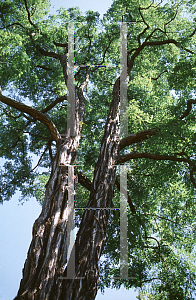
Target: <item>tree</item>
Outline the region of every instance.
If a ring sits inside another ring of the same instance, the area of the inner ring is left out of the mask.
[[[135,287],[150,290],[149,299],[192,299],[195,291],[195,204],[195,177],[196,163],[194,154],[196,141],[194,120],[195,88],[195,1],[152,1],[148,0],[140,1],[115,0],[101,21],[98,13],[90,10],[83,16],[78,8],[60,9],[57,16],[48,15],[49,0],[33,0],[15,1],[7,0],[0,3],[0,14],[1,40],[0,44],[1,62],[1,135],[0,154],[6,161],[1,171],[1,201],[7,200],[19,189],[24,200],[30,196],[35,196],[42,205],[42,212],[33,225],[32,241],[28,252],[18,293],[15,299],[95,299],[98,287],[102,290],[111,285],[118,288],[123,284],[126,288]],[[120,176],[117,166],[128,162],[128,180],[127,184],[128,202],[128,272],[133,279],[111,279],[119,276],[119,233],[119,213],[108,208],[119,207]],[[70,239],[67,234],[68,218],[68,185],[69,165],[77,165],[80,160],[84,167],[76,166],[75,171],[76,207],[90,208],[76,211],[76,223],[79,228],[75,243],[75,279],[61,279],[67,276],[67,245]],[[121,17],[127,24],[127,72],[129,80],[127,85],[128,105],[128,136],[120,139],[119,123],[120,105],[120,77],[119,62],[120,46],[119,42]],[[75,21],[75,57],[76,69],[74,86],[68,85],[68,31],[67,24],[71,21]],[[74,109],[74,120],[75,136],[69,134],[67,119],[73,112],[68,97],[76,89],[76,105]],[[32,168],[30,152],[40,156],[36,167]],[[35,170],[38,166],[46,168],[42,173]],[[9,96],[4,96],[4,90],[9,90]],[[71,109],[67,114],[67,105]]]

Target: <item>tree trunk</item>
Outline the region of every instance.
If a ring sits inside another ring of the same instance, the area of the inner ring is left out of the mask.
[[[20,284],[20,288],[15,300],[47,300],[70,300],[95,299],[97,292],[97,287],[99,276],[98,263],[103,247],[103,242],[106,236],[107,223],[109,216],[109,209],[100,209],[94,210],[91,208],[107,208],[111,206],[116,175],[116,169],[115,164],[117,159],[119,144],[118,120],[119,116],[119,78],[114,85],[113,93],[113,97],[108,118],[106,122],[104,135],[102,140],[99,158],[96,164],[94,173],[93,186],[88,204],[89,210],[85,210],[82,219],[79,231],[78,231],[75,244],[75,276],[77,277],[72,279],[58,278],[67,276],[67,260],[66,247],[68,242],[67,233],[68,214],[67,207],[67,180],[68,176],[66,167],[61,167],[59,163],[69,164],[73,164],[75,160],[79,144],[80,135],[73,137],[69,137],[59,143],[57,147],[57,152],[53,164],[50,179],[46,186],[45,200],[43,206],[41,214],[35,222],[33,228],[33,236],[23,271],[23,277]]]

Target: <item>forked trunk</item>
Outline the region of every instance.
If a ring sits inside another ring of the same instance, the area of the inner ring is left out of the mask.
[[[111,104],[110,111],[106,124],[99,157],[95,167],[93,185],[88,204],[89,209],[85,209],[82,219],[79,231],[78,231],[75,244],[75,277],[72,279],[66,279],[67,275],[67,252],[66,254],[68,240],[67,235],[68,214],[67,205],[67,168],[60,166],[60,163],[69,164],[74,163],[79,143],[79,136],[72,138],[68,138],[57,147],[57,153],[53,165],[50,179],[46,187],[46,195],[41,214],[35,222],[33,229],[33,237],[23,271],[23,276],[18,294],[15,300],[74,300],[95,299],[97,292],[97,287],[99,276],[98,263],[103,247],[103,242],[106,236],[107,223],[109,216],[109,210],[103,208],[110,208],[112,200],[116,174],[116,169],[115,165],[118,153],[119,137],[118,127],[119,107],[119,80],[117,80],[114,87],[113,94],[113,100]]]

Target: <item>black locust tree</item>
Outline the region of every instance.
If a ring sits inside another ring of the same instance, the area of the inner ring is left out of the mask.
[[[0,3],[0,37],[1,69],[0,122],[1,134],[0,152],[5,161],[1,171],[1,202],[9,200],[18,188],[21,192],[23,201],[34,195],[42,206],[41,213],[33,225],[32,238],[23,270],[22,278],[16,300],[35,299],[95,299],[98,289],[111,286],[118,288],[123,284],[127,288],[136,287],[149,292],[148,299],[192,299],[195,291],[195,239],[196,225],[195,172],[196,168],[195,153],[195,68],[195,1],[135,1],[116,0],[101,20],[98,13],[88,10],[84,16],[78,8],[60,9],[57,15],[49,15],[49,1],[33,0],[16,1],[6,0]],[[122,193],[126,196],[128,203],[126,214],[127,226],[127,278],[120,277],[119,250],[119,200]],[[73,208],[69,207],[69,194],[75,197],[75,220],[78,230],[73,250],[68,261],[68,250],[70,242],[69,222],[73,217]],[[127,188],[121,190],[119,166],[126,164]],[[126,80],[127,107],[121,107],[121,79]],[[127,116],[128,135],[122,137],[121,132],[123,115]],[[126,47],[121,47],[120,30],[126,23]],[[126,68],[120,68],[121,48],[126,51]],[[69,39],[69,24],[74,24],[74,49]],[[70,61],[71,53],[75,56],[72,68],[75,80],[70,80]],[[32,166],[31,152],[39,157],[36,166]]]

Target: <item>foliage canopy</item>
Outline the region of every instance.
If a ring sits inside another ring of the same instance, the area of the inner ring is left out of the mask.
[[[195,60],[196,34],[195,21],[196,1],[163,1],[115,0],[101,21],[98,12],[88,11],[83,15],[78,8],[60,9],[57,15],[49,15],[49,1],[45,0],[12,1],[6,0],[0,3],[0,67],[1,89],[9,92],[8,96],[22,103],[26,103],[38,111],[44,112],[56,126],[61,134],[65,131],[67,116],[67,89],[58,56],[67,52],[68,32],[67,25],[69,21],[75,21],[75,63],[88,65],[90,83],[85,92],[86,102],[86,113],[77,160],[84,164],[75,171],[82,172],[92,181],[94,166],[99,154],[100,145],[112,97],[113,84],[119,75],[120,34],[119,23],[123,17],[127,24],[128,78],[127,90],[128,96],[128,133],[136,136],[133,142],[122,147],[119,158],[119,165],[127,162],[128,178],[128,196],[136,212],[129,208],[128,218],[129,270],[130,276],[136,276],[135,280],[119,280],[111,281],[111,276],[118,276],[119,268],[119,216],[117,212],[111,213],[108,226],[103,259],[100,263],[100,288],[112,286],[118,288],[123,284],[127,288],[133,287],[148,288],[150,292],[149,299],[192,299],[195,291],[196,273],[195,261],[196,225],[195,219],[196,213],[195,174],[196,168],[195,148],[196,144],[195,123],[195,85],[196,69]],[[34,195],[42,205],[45,186],[50,174],[51,160],[55,154],[56,144],[51,138],[48,128],[31,116],[1,102],[0,107],[0,155],[5,161],[0,173],[1,187],[1,201],[9,200],[18,188],[21,192],[24,200]],[[88,190],[78,182],[76,201],[76,207],[84,207],[88,200]],[[75,67],[75,84],[77,88],[84,80],[87,68]],[[32,171],[32,155],[41,156],[38,166]],[[119,207],[119,192],[116,186],[113,201],[114,207]],[[76,219],[78,225],[83,212],[77,210]],[[143,132],[147,133],[142,139],[138,136]],[[116,177],[119,181],[119,170]]]

